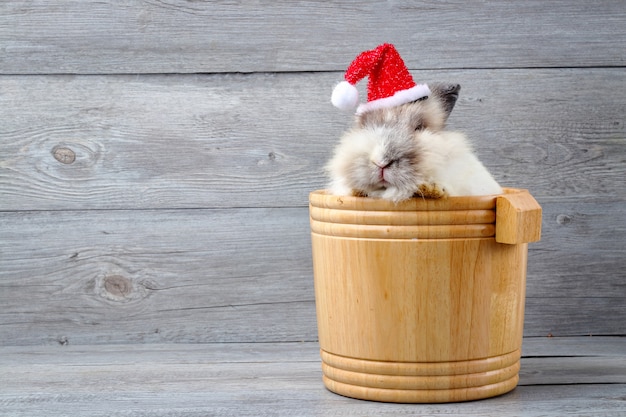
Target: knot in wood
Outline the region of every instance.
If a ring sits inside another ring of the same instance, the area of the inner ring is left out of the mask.
[[[72,164],[76,159],[76,155],[74,151],[66,147],[55,147],[52,152],[55,159],[59,162],[65,164]]]
[[[104,280],[104,289],[110,294],[115,297],[124,298],[128,297],[132,292],[132,283],[126,278],[122,276],[118,275],[113,275],[111,276],[107,276]]]
[[[569,216],[564,214],[561,214],[557,216],[557,223],[561,225],[565,225],[569,224],[572,220],[573,219]]]

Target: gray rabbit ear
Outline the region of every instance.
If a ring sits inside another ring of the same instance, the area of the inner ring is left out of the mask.
[[[461,87],[459,84],[436,84],[430,87],[432,94],[440,99],[443,105],[446,115],[446,120],[453,109],[458,98]]]

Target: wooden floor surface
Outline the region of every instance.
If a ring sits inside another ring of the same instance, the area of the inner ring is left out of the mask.
[[[289,343],[108,345],[76,346],[71,345],[0,347],[0,415],[5,416],[238,416],[387,416],[419,415],[440,416],[451,415],[478,416],[626,416],[626,337],[578,337],[573,338],[527,338],[524,342],[520,385],[511,393],[495,398],[467,403],[414,405],[377,403],[346,398],[327,391],[322,385],[318,345],[314,342]]]

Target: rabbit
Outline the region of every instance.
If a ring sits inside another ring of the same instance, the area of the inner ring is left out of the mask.
[[[357,115],[354,126],[344,134],[325,168],[331,180],[327,191],[337,196],[350,195],[387,199],[396,203],[416,196],[424,198],[501,194],[503,190],[473,152],[471,145],[462,133],[442,130],[446,121],[456,102],[460,89],[458,84],[432,86],[430,96],[408,103],[389,108],[369,110]]]

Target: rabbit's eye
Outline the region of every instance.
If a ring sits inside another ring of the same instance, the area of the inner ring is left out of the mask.
[[[425,127],[425,120],[421,117],[417,115],[415,116],[417,117],[412,117],[409,123],[413,127],[415,131],[420,131],[424,129]]]

